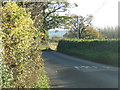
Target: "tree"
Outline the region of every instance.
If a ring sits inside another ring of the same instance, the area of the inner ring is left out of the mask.
[[[44,7],[43,13],[44,21],[43,19],[44,28],[47,30],[57,28],[63,24],[65,24],[70,17],[66,16],[60,16],[59,13],[62,12],[66,12],[68,8],[76,7],[78,5],[76,4],[71,4],[67,2],[58,2],[54,3],[50,2],[52,3],[46,3],[46,5]]]
[[[69,39],[77,38],[77,32],[76,32],[72,30],[71,30],[62,36],[65,38],[71,38]]]
[[[117,27],[113,27],[107,26],[109,27],[99,28],[98,27],[99,32],[104,35],[108,37],[105,37],[111,39],[114,38],[119,38],[119,31],[120,27],[116,26]]]
[[[71,28],[69,32],[64,35],[64,37],[69,38],[73,38],[86,39],[90,39],[101,38],[105,38],[104,35],[101,34],[95,29],[94,28],[92,25],[92,20],[93,16],[91,15],[86,16],[86,17],[74,15],[71,15],[72,19],[71,18],[69,22],[71,25],[70,29]]]
[[[69,22],[71,25],[71,30],[72,30],[76,32],[77,32],[77,37],[80,39],[83,31],[89,26],[91,25],[91,23],[93,16],[91,15],[86,16],[86,17],[74,15],[71,15],[72,19],[71,18]]]
[[[45,36],[47,37],[43,37],[43,39],[47,38],[48,33],[47,31],[51,29],[57,28],[66,23],[67,23],[68,19],[70,19],[70,17],[66,16],[60,16],[59,13],[62,12],[66,12],[68,8],[72,8],[77,6],[77,4],[71,4],[67,2],[61,2],[63,1],[59,2],[55,2],[51,1],[52,2],[21,2],[23,3],[19,2],[18,3],[18,4],[24,7],[28,8],[28,11],[30,7],[31,9],[31,13],[33,21],[34,19],[35,24],[34,24],[37,29],[38,27],[38,31],[36,32],[40,33],[38,32],[42,32],[47,35]]]
[[[95,27],[90,26],[86,27],[86,28],[82,33],[81,38],[86,39],[99,39],[106,38],[106,36],[100,33],[95,29],[93,28]]]

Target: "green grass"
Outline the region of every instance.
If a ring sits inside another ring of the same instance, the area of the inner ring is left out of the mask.
[[[45,50],[50,47],[47,45],[45,45],[41,44],[40,47],[41,50]]]
[[[114,66],[117,66],[118,58],[118,53],[111,52],[109,51],[110,52],[106,51],[101,51],[103,52],[99,51],[95,51],[91,49],[87,50],[89,49],[74,48],[70,49],[67,49],[63,51],[60,52],[62,52],[70,55],[73,56],[80,58],[85,59],[99,63],[106,64]]]
[[[51,42],[51,44],[57,46],[58,44],[58,42]]]

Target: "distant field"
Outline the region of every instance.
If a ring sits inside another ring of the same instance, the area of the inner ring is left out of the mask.
[[[47,49],[52,50],[56,50],[58,43],[59,42],[49,42],[48,46],[47,44],[41,44],[40,47],[41,50],[49,50]]]
[[[49,48],[49,46],[44,44],[41,44],[40,47],[41,50],[45,50],[45,49]]]
[[[48,34],[51,39],[54,35],[55,35],[63,37],[64,34],[68,32],[68,30],[60,30],[56,32],[54,31],[48,31]]]
[[[86,59],[91,61],[100,63],[109,65],[118,66],[118,41],[120,40],[110,40],[104,39],[106,40],[61,40],[58,45],[57,50],[60,52],[71,55],[71,56],[75,56],[79,58]]]

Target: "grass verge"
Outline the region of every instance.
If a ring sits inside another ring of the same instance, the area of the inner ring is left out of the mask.
[[[113,52],[111,51],[112,52],[108,51],[110,52],[106,51],[101,51],[103,52],[99,51],[97,51],[90,49],[86,49],[76,48],[72,48],[70,49],[65,49],[64,51],[60,51],[60,52],[73,56],[84,59],[99,63],[106,64],[107,65],[118,66],[118,53]]]

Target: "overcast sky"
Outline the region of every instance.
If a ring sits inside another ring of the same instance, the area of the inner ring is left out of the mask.
[[[79,6],[75,8],[70,9],[70,12],[73,13],[78,14],[76,15],[81,15],[85,16],[91,14],[94,16],[93,23],[94,26],[98,27],[113,26],[117,26],[118,24],[118,3],[120,0],[68,0],[71,2],[76,2]]]

